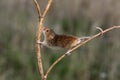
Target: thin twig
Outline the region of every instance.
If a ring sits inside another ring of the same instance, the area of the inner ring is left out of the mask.
[[[42,80],[44,80],[44,73],[43,66],[41,53],[41,49],[39,44],[36,44],[36,49],[37,61],[39,70]],[[41,36],[40,38],[42,30],[43,19],[44,18],[40,19],[40,22],[38,26],[38,29],[36,37],[36,42],[40,40],[41,40]]]
[[[41,75],[41,78],[44,79],[44,74],[42,60],[41,55],[40,51],[41,53],[40,45],[38,44],[36,44],[36,48],[37,62],[38,66],[40,75]],[[41,27],[43,23],[43,19],[41,19],[42,13],[41,15],[41,10],[37,0],[34,0],[34,2],[36,6],[38,14],[39,21],[38,30],[36,36],[36,41],[40,40],[41,31]]]
[[[65,56],[68,56],[66,54],[70,53],[78,48],[83,45],[92,40],[101,35],[101,32],[93,36],[87,40],[83,42],[75,47],[69,50],[57,59],[48,69],[45,75],[46,78],[50,72],[58,62],[59,62],[63,59],[64,59]],[[111,27],[107,29],[102,31],[102,35],[103,34],[114,29],[120,28],[120,26],[114,26],[112,27]]]
[[[45,75],[46,78],[50,72],[56,64],[60,61],[66,56],[68,55],[64,54],[58,58],[48,69]]]
[[[101,32],[93,36],[89,39],[83,42],[77,46],[75,47],[68,51],[70,52],[74,51],[74,50],[88,42],[101,35]],[[114,29],[120,28],[120,26],[115,26],[111,27],[102,31],[102,35],[103,34]]]
[[[52,0],[49,0],[47,5],[43,13],[43,15],[40,10],[41,10],[37,0],[34,0],[34,2],[36,6],[38,13],[39,19],[38,30],[36,36],[36,42],[41,40],[42,26],[43,26],[44,18],[46,15],[46,14],[48,11],[52,2]],[[42,61],[41,51],[40,44],[36,44],[36,50],[37,60],[39,71],[41,76],[41,80],[46,80],[46,76],[45,78],[44,73]]]
[[[34,0],[34,2],[36,6],[38,14],[39,20],[40,22],[40,18],[42,17],[41,9],[39,5],[37,0]]]
[[[46,7],[42,16],[42,17],[46,17],[45,16],[49,9],[53,0],[49,0]]]

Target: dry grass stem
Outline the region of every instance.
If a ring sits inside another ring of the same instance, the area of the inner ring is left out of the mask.
[[[36,6],[38,13],[39,19],[38,30],[36,36],[36,42],[41,40],[42,26],[43,26],[44,18],[46,15],[46,14],[48,11],[52,2],[52,0],[49,0],[47,5],[43,13],[43,15],[40,10],[41,10],[37,0],[34,0],[34,2]],[[42,61],[41,51],[40,44],[36,44],[36,50],[37,60],[39,71],[41,76],[41,80],[46,80],[46,76],[45,78],[44,73]]]
[[[74,51],[74,50],[88,42],[99,36],[100,36],[100,35],[105,33],[114,29],[120,28],[120,26],[115,26],[111,27],[102,31],[102,33],[101,33],[101,32],[93,36],[87,40],[83,42],[77,46],[73,48],[70,50],[68,51],[70,52]]]
[[[36,6],[38,14],[39,20],[40,22],[40,18],[42,17],[41,9],[39,5],[37,0],[34,0],[34,2]]]
[[[53,0],[49,0],[47,5],[42,16],[42,17],[46,17],[45,16],[49,9],[51,5]]]
[[[105,33],[114,29],[120,28],[120,26],[114,26],[112,27],[111,27],[105,30],[102,30],[102,33],[101,33],[101,32],[91,37],[87,40],[83,42],[75,47],[69,50],[57,59],[48,69],[45,75],[47,77],[50,72],[58,62],[59,62],[63,59],[66,58],[64,57],[68,55],[66,54],[69,54],[73,51],[85,44],[90,41],[94,39],[102,34],[104,34]]]
[[[41,55],[40,51],[41,53],[40,45],[38,44],[36,44],[36,48],[37,62],[39,70],[39,72],[41,76],[42,80],[44,78],[44,74],[42,62]],[[42,15],[40,10],[41,10],[37,0],[34,0],[34,2],[36,6],[38,14],[39,20],[40,21],[38,27],[38,29],[36,37],[36,41],[40,40],[41,31],[41,27],[43,22],[43,20],[41,20],[41,15]]]

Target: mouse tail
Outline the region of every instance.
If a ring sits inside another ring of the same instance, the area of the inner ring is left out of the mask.
[[[81,37],[79,38],[81,41],[82,42],[90,38],[90,36],[86,37]]]

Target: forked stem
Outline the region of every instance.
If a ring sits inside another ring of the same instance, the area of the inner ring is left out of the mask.
[[[36,36],[36,42],[41,40],[42,26],[43,26],[44,18],[46,15],[48,11],[53,0],[48,0],[47,6],[46,7],[42,15],[41,11],[39,3],[38,5],[38,0],[34,0],[34,2],[36,6],[39,18],[38,30]],[[39,44],[36,44],[36,50],[37,60],[39,71],[41,76],[41,80],[46,80],[47,79],[44,75],[43,65],[42,62],[41,49]]]

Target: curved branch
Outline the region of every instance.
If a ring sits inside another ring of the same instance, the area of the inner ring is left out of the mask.
[[[75,47],[69,50],[57,59],[48,69],[45,75],[46,78],[50,72],[58,62],[59,62],[63,59],[64,59],[65,56],[67,56],[67,54],[75,50],[88,42],[92,40],[101,35],[101,32],[93,36],[87,40],[83,42]],[[102,31],[102,35],[103,34],[114,29],[120,28],[120,26],[114,26],[107,29]]]
[[[47,4],[48,4],[45,9],[43,14],[42,17],[46,17],[45,16],[49,9],[53,0],[49,0]]]
[[[38,14],[39,20],[39,22],[42,15],[41,10],[41,9],[39,5],[37,0],[34,0],[34,2],[36,6]]]

